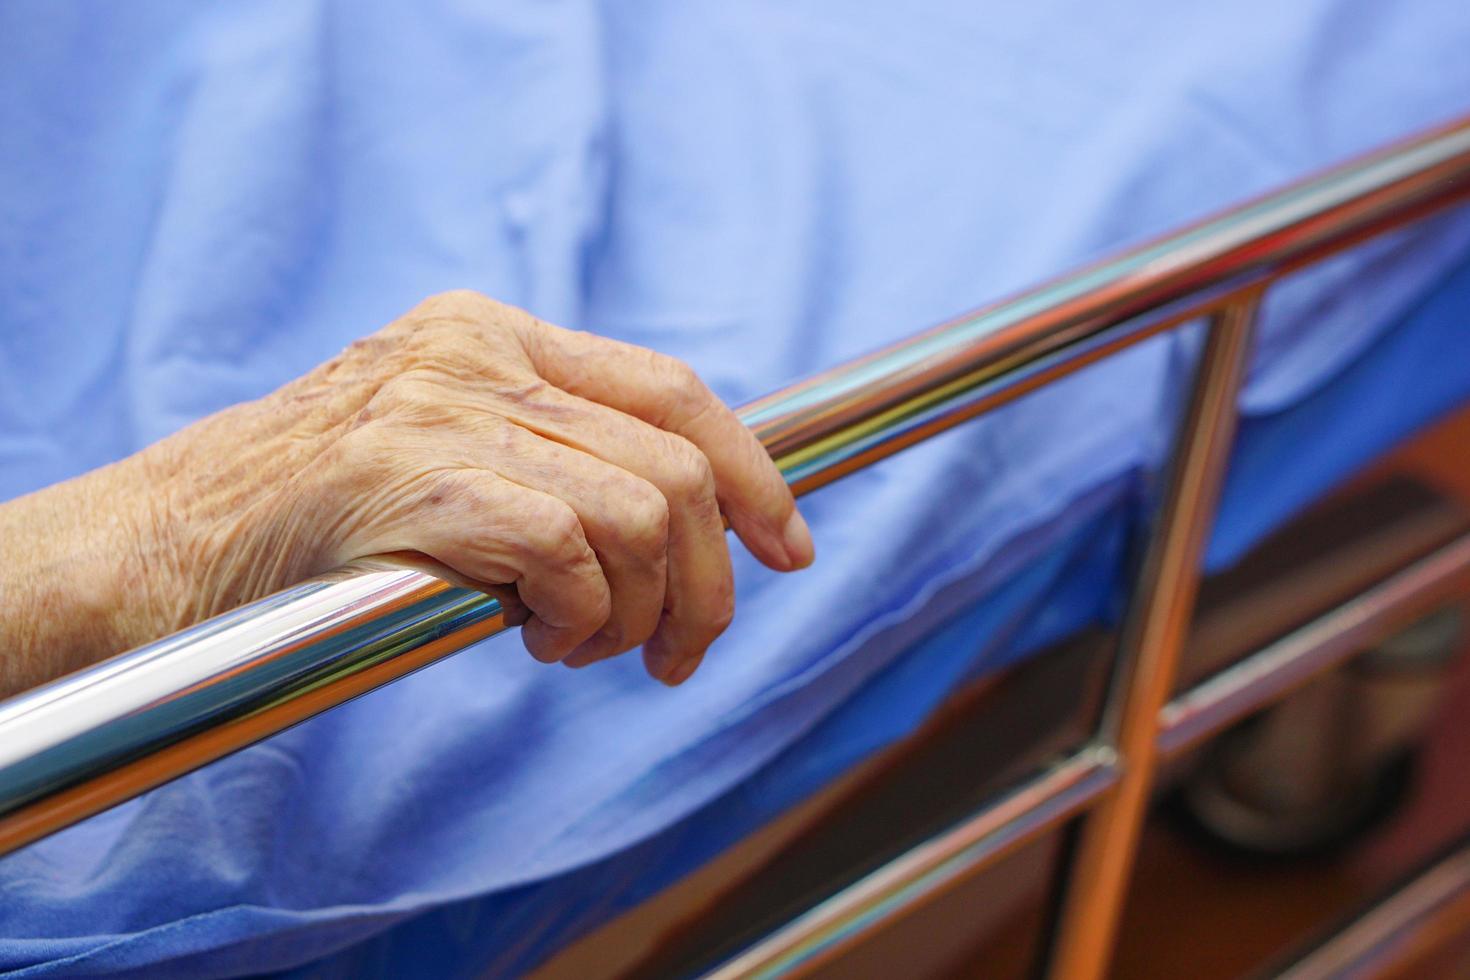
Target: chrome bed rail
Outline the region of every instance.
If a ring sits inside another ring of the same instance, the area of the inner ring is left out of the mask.
[[[1470,957],[1461,955],[1455,964],[1424,962],[1439,949],[1456,940],[1463,949],[1470,926],[1470,840],[1461,840],[1445,855],[1370,906],[1311,949],[1274,974],[1277,980],[1370,980],[1383,977],[1439,976],[1460,975]]]
[[[1097,741],[996,805],[880,870],[773,934],[717,972],[722,976],[800,974],[954,875],[974,870],[1075,813],[1086,814],[1051,970],[1061,977],[1096,977],[1103,971],[1154,770],[1165,752],[1172,752],[1332,663],[1332,638],[1349,629],[1357,640],[1413,603],[1395,591],[1371,609],[1285,647],[1262,652],[1203,697],[1167,703],[1199,579],[1199,562],[1233,435],[1236,395],[1248,356],[1254,311],[1262,293],[1273,280],[1362,241],[1470,199],[1470,118],[1322,173],[1152,243],[949,322],[761,399],[740,411],[798,493],[805,493],[1184,322],[1207,318],[1207,342],[1121,642],[1114,688]],[[506,629],[498,601],[411,563],[373,558],[338,570],[0,703],[0,855],[9,852]],[[1465,542],[1426,574],[1440,584],[1462,580],[1470,561],[1470,543]]]

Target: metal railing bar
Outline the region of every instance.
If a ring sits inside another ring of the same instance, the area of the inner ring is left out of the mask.
[[[1464,535],[1440,548],[1175,698],[1162,711],[1158,750],[1164,758],[1174,758],[1261,708],[1278,701],[1315,677],[1343,663],[1389,633],[1436,608],[1470,586],[1470,535]]]
[[[451,582],[449,572],[425,561],[396,556],[360,561],[0,704],[0,855],[418,669],[505,628],[497,599]],[[1099,331],[1064,347],[1043,343],[1021,349],[999,370],[981,367],[986,379],[965,387],[914,420],[893,421],[871,461],[998,406],[1196,317],[1239,294],[1239,284],[1230,283]],[[838,451],[818,465],[785,471],[798,495],[837,477],[828,467],[850,471],[855,458]],[[407,617],[383,618],[401,608]]]
[[[959,381],[983,365],[1002,365],[1017,352],[1039,342],[1065,346],[1146,311],[1230,283],[1242,287],[1308,264],[1350,243],[1470,197],[1470,122],[1469,118],[1309,178],[1189,228],[1027,292],[960,317],[894,345],[825,372],[747,407],[746,419],[778,461],[811,446],[821,438],[896,409],[914,411],[936,390]]]
[[[938,895],[947,888],[1057,827],[1115,786],[1119,776],[1112,751],[1101,747],[1088,747],[1039,775],[986,808],[910,850],[796,918],[706,976],[712,980],[745,977],[799,976],[813,971],[851,945],[871,927]]]
[[[1280,980],[1352,980],[1387,976],[1408,967],[1415,956],[1433,952],[1437,945],[1470,930],[1470,844],[1464,844],[1351,922],[1346,927],[1277,975]]]
[[[1251,713],[1282,697],[1315,676],[1343,662],[1372,642],[1434,608],[1470,585],[1470,535],[1465,535],[1409,566],[1169,703],[1160,713],[1159,761],[1167,761]],[[839,904],[840,894],[822,907],[827,912],[819,920],[809,913],[793,921],[714,973],[714,977],[798,975],[850,945],[860,935],[903,909],[896,900],[880,906],[851,895]],[[981,872],[1012,850],[1049,831],[1055,822],[1035,821],[1015,828],[1015,836],[1006,851],[976,856],[947,880]],[[1069,807],[1068,817],[1085,809],[1118,783],[1116,770],[1105,786]],[[891,876],[902,866],[903,857],[884,867]],[[903,890],[889,879],[889,890],[897,896]]]
[[[1239,290],[1292,264],[1318,257],[1372,229],[1385,228],[1470,197],[1470,118],[1322,174],[1147,246],[959,319],[762,399],[741,413],[801,493],[1057,377],[1151,331],[1160,310],[1204,295]],[[498,602],[421,567],[376,560],[317,579],[0,704],[0,855],[504,629]],[[370,601],[361,597],[363,575],[375,577]]]
[[[1188,408],[1179,429],[1162,499],[1121,632],[1117,675],[1101,729],[1103,743],[1115,746],[1123,766],[1121,782],[1082,822],[1074,866],[1063,897],[1057,937],[1049,955],[1051,976],[1099,980],[1105,974],[1153,782],[1160,711],[1172,691],[1201,576],[1201,563],[1235,433],[1238,395],[1249,355],[1260,293],[1228,305],[1211,319]]]
[[[34,692],[0,706],[0,854],[4,854],[420,668],[504,628],[498,601],[412,567],[365,560],[262,601],[275,605],[263,616],[251,605],[200,627],[102,665],[110,673],[96,682],[88,670]]]
[[[852,427],[775,459],[796,493],[803,494],[1015,400],[1141,342],[1200,318],[1261,286],[1260,278],[1244,275],[1181,300],[1169,303],[1120,322],[1063,341],[1054,336],[1042,336],[1022,345],[1004,360],[977,366],[975,370],[941,386],[926,395],[877,414]]]
[[[1429,611],[1470,584],[1470,534],[1432,553],[1293,633],[1269,645],[1167,705],[1161,713],[1159,751],[1164,762],[1346,660],[1379,637]],[[865,929],[870,929],[903,908],[895,901],[880,905],[851,896],[839,905],[836,898],[823,907],[827,913],[819,920],[809,914],[794,921],[717,972],[714,976],[797,975],[845,948]],[[1017,828],[1011,850],[1047,832],[1054,823],[1038,821]],[[948,880],[981,872],[1008,851],[977,856]],[[1069,816],[1099,799],[1117,780],[1116,772],[1106,787],[1070,808]],[[890,875],[902,866],[898,860],[883,869]],[[899,896],[903,891],[889,880],[890,891]]]

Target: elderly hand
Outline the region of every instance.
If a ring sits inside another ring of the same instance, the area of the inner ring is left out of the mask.
[[[684,364],[657,353],[553,326],[469,291],[430,298],[397,322],[265,398],[222,411],[113,466],[0,507],[0,539],[50,537],[21,574],[0,604],[13,654],[1,665],[13,689],[164,634],[362,556],[393,551],[420,551],[476,584],[514,587],[509,610],[523,620],[524,645],[538,660],[583,666],[643,644],[648,673],[672,685],[688,678],[733,614],[733,583],[722,515],[755,556],[774,569],[793,570],[812,562],[812,539],[780,474],[756,439]],[[34,624],[60,612],[72,618],[68,663],[35,664],[56,638]],[[66,590],[95,591],[80,610],[67,610]],[[88,577],[116,582],[113,587],[87,590]]]

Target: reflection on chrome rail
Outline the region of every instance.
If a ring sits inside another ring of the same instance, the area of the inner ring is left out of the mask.
[[[13,699],[0,708],[1,853],[244,746],[504,628],[498,600],[408,565],[375,560],[355,563]]]
[[[742,412],[799,493],[808,491],[1256,288],[1263,281],[1376,233],[1470,197],[1470,119],[1310,179],[1168,238],[958,319],[762,399]],[[0,704],[0,855],[405,674],[505,628],[497,601],[410,565],[374,560],[342,569]]]

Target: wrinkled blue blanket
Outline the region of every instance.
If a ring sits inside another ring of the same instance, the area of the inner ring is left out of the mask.
[[[308,2],[84,4],[13,0],[0,7],[0,500],[119,457],[211,410],[271,390],[436,290],[469,285],[557,320],[684,356],[732,403],[1405,132],[1470,110],[1470,9],[1460,0],[1092,4],[1070,0],[1011,5],[689,0],[391,4]],[[1094,613],[1115,572],[1107,512],[1158,456],[1188,361],[1186,339],[1156,341],[809,498],[820,564],[780,583],[749,561],[738,562],[740,616],[694,682],[674,692],[645,680],[634,658],[575,673],[533,664],[512,637],[491,642],[0,861],[0,969],[31,975],[207,976],[308,966],[313,975],[514,972],[701,859],[871,749],[906,732],[957,678],[996,665]],[[1211,561],[1221,565],[1372,450],[1470,395],[1462,278],[1448,280],[1470,244],[1470,220],[1451,216],[1323,268],[1273,296],[1243,405],[1249,417]]]

